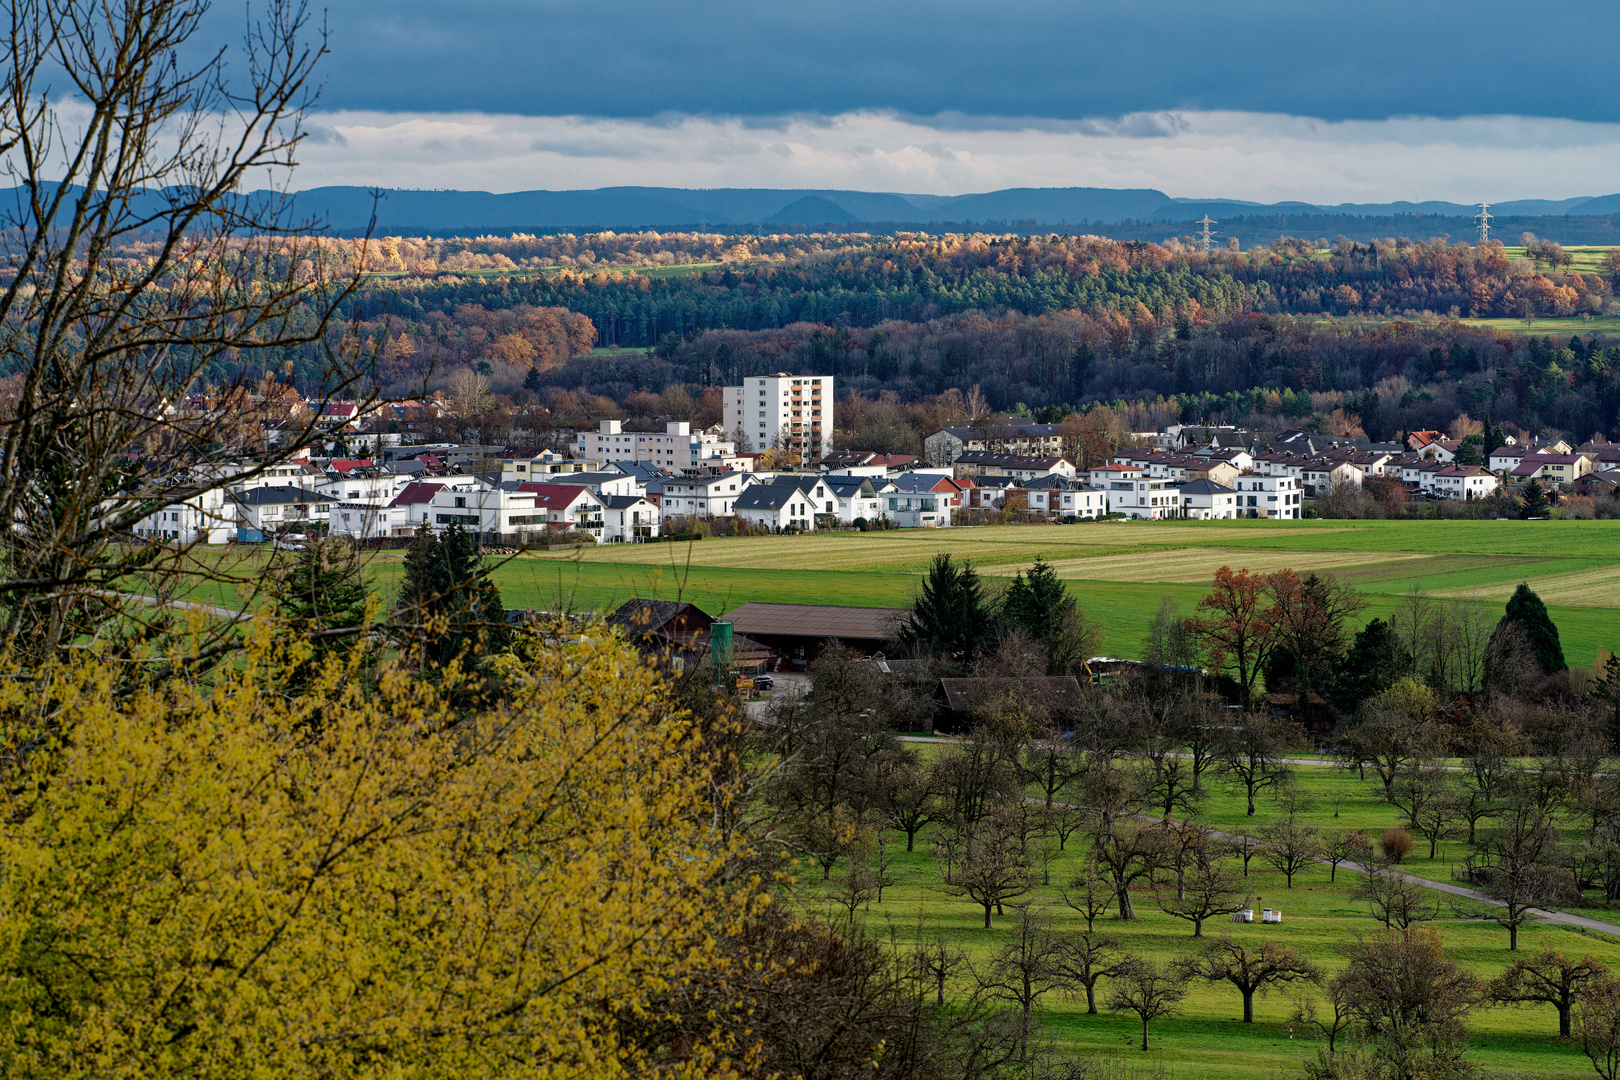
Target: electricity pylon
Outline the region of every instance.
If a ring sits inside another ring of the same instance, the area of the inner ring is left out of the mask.
[[[1212,250],[1212,238],[1211,227],[1219,222],[1210,219],[1206,213],[1202,219],[1196,223],[1203,227],[1200,242],[1202,251],[1207,254]]]
[[[1481,212],[1474,217],[1478,224],[1479,236],[1479,241],[1482,245],[1489,239],[1490,223],[1493,218],[1488,212],[1489,203],[1482,202],[1478,204]]]

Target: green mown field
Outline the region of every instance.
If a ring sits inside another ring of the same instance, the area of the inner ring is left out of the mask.
[[[909,602],[930,560],[940,551],[972,562],[993,584],[1045,557],[1105,628],[1108,654],[1131,656],[1162,596],[1174,596],[1189,613],[1219,567],[1330,571],[1368,595],[1367,618],[1388,616],[1414,588],[1434,597],[1502,605],[1520,581],[1528,581],[1552,607],[1571,664],[1589,664],[1601,645],[1620,650],[1620,521],[1484,522],[1233,522],[1099,523],[732,538],[522,555],[502,565],[497,578],[510,607],[608,607],[634,596],[687,599],[716,614],[751,600],[865,606],[903,606]]]
[[[1295,992],[1287,989],[1256,999],[1256,1023],[1241,1023],[1241,998],[1228,984],[1195,983],[1176,1017],[1153,1024],[1154,1049],[1145,1054],[1138,1049],[1139,1027],[1133,1016],[1086,1015],[1084,1002],[1052,996],[1043,1003],[1043,1019],[1065,1049],[1084,1054],[1118,1054],[1123,1063],[1164,1066],[1171,1075],[1231,1079],[1297,1075],[1300,1061],[1321,1046],[1307,1027],[1289,1031]],[[1293,888],[1257,858],[1247,883],[1255,907],[1282,908],[1281,925],[1205,923],[1206,936],[1229,933],[1246,944],[1279,938],[1330,972],[1343,966],[1337,948],[1381,929],[1364,904],[1349,896],[1357,875],[1341,869],[1334,883],[1324,865],[1295,876]],[[985,931],[981,908],[946,891],[925,832],[912,855],[905,854],[903,833],[890,832],[896,883],[862,917],[870,928],[905,942],[940,934],[966,951],[981,971],[1011,935],[1011,911]],[[1577,1045],[1557,1039],[1557,1015],[1551,1007],[1481,1008],[1471,1016],[1472,1058],[1493,1078],[1577,1078],[1591,1075],[1591,1067]],[[1437,893],[1440,928],[1447,951],[1485,980],[1498,974],[1515,958],[1547,946],[1572,954],[1590,954],[1613,968],[1620,965],[1620,939],[1541,923],[1521,931],[1519,954],[1509,953],[1507,932],[1493,922],[1462,916]],[[1375,835],[1398,821],[1398,812],[1381,798],[1379,782],[1325,764],[1298,768],[1298,785],[1313,798],[1301,817],[1322,829],[1361,828]],[[1129,923],[1107,918],[1098,927],[1119,937],[1124,948],[1165,962],[1190,953],[1195,944],[1190,923],[1163,914],[1146,885],[1132,893],[1139,919]],[[1061,890],[1079,865],[1084,843],[1077,837],[1051,865],[1049,881],[1021,899],[1048,911],[1060,930],[1084,929],[1083,917],[1062,904]],[[1254,818],[1245,817],[1242,790],[1217,779],[1202,817],[1227,832],[1257,829],[1282,814],[1276,803],[1263,797]],[[842,919],[831,898],[837,887],[823,885],[819,867],[801,866],[796,904]],[[1445,881],[1463,845],[1452,842],[1430,861],[1425,843],[1408,858],[1408,872]],[[1620,912],[1585,912],[1606,922],[1620,920]],[[957,995],[969,993],[972,985],[963,977],[952,987]],[[943,752],[943,747],[922,746],[925,756]]]
[[[1601,645],[1620,652],[1620,521],[1458,522],[1235,521],[1231,522],[1127,522],[828,533],[607,547],[586,551],[530,552],[501,560],[492,572],[508,608],[610,609],[630,598],[683,598],[717,615],[748,601],[887,607],[908,606],[932,557],[940,551],[971,562],[994,587],[1043,556],[1105,629],[1104,650],[1111,655],[1132,657],[1163,596],[1172,596],[1190,613],[1219,567],[1330,571],[1368,595],[1365,618],[1388,617],[1414,589],[1438,599],[1479,601],[1495,609],[1525,580],[1548,602],[1571,664],[1588,665]],[[259,577],[269,553],[260,548],[199,549],[196,557],[250,579]],[[370,555],[367,573],[385,598],[398,586],[402,553],[387,550]],[[237,590],[202,582],[190,597],[233,607],[243,602]]]

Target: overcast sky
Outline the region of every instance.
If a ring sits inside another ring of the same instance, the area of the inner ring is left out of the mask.
[[[1322,201],[1446,198],[1562,197],[1620,191],[1620,98],[1604,58],[1620,44],[1620,7],[1510,4],[1493,0],[1109,0],[950,0],[928,3],[899,0],[569,0],[343,0],[328,11],[331,36],[320,115],[295,186],[342,183],[505,190],[635,184],[854,188],[952,193],[1012,186],[1153,186],[1174,195]],[[221,0],[214,23],[241,10]]]

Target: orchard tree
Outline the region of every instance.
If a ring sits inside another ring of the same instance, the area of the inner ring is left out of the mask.
[[[1238,908],[1245,893],[1241,878],[1222,860],[1207,860],[1200,863],[1181,889],[1173,890],[1161,884],[1157,903],[1165,913],[1192,923],[1194,938],[1201,938],[1204,921],[1229,914]]]
[[[1001,815],[992,815],[974,823],[962,823],[936,840],[936,857],[944,862],[943,879],[946,893],[957,896],[966,896],[983,909],[985,930],[992,929],[992,915],[1001,910],[1006,902],[1026,893],[1035,885],[1031,855]]]
[[[1375,1059],[1388,1075],[1407,1077],[1441,1074],[1441,1069],[1454,1069],[1467,1049],[1465,1019],[1482,998],[1482,985],[1470,971],[1446,954],[1440,932],[1432,925],[1419,928],[1381,930],[1366,940],[1339,949],[1347,964],[1333,980],[1334,997],[1345,1002],[1367,1037]]]
[[[1110,1011],[1135,1013],[1142,1025],[1141,1051],[1150,1050],[1149,1031],[1151,1022],[1173,1014],[1187,992],[1184,978],[1170,966],[1134,956],[1124,961],[1113,981],[1107,1007]]]
[[[1007,1002],[1018,1011],[1020,1060],[1028,1062],[1034,1013],[1043,997],[1068,986],[1061,960],[1065,945],[1054,931],[1049,913],[1030,904],[1017,905],[1010,937],[983,971],[975,970],[973,974],[978,994],[991,1000]]]
[[[1059,974],[1071,992],[1076,988],[1084,989],[1088,1015],[1097,1015],[1096,988],[1101,979],[1119,976],[1125,962],[1119,955],[1120,941],[1111,935],[1094,932],[1088,924],[1087,931],[1063,938],[1061,949],[1054,960]]]
[[[1577,999],[1586,985],[1607,976],[1606,966],[1588,954],[1574,960],[1547,946],[1531,958],[1518,960],[1486,987],[1485,997],[1494,1003],[1516,1005],[1552,1005],[1557,1011],[1559,1019],[1559,1036],[1566,1039],[1572,1036],[1572,1012]]]
[[[1246,793],[1248,817],[1256,815],[1256,797],[1262,791],[1286,783],[1293,774],[1285,755],[1303,746],[1303,734],[1298,724],[1290,720],[1255,713],[1244,717],[1241,724],[1232,726],[1223,735],[1220,770],[1241,785]]]
[[[1549,812],[1524,794],[1511,800],[1501,813],[1494,828],[1482,833],[1476,844],[1479,854],[1480,890],[1498,903],[1479,912],[1509,930],[1510,951],[1517,949],[1519,928],[1531,919],[1534,909],[1579,896],[1573,893],[1563,863],[1559,829]]]
[[[1226,981],[1238,989],[1242,998],[1244,1023],[1254,1023],[1253,1001],[1257,994],[1263,995],[1272,988],[1295,983],[1320,983],[1324,977],[1323,969],[1299,955],[1289,946],[1279,941],[1267,940],[1253,950],[1225,935],[1218,938],[1205,940],[1198,952],[1178,963],[1179,970],[1189,977],[1215,982]]]

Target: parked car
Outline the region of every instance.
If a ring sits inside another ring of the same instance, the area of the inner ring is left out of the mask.
[[[770,675],[764,674],[754,676],[753,681],[754,690],[771,690],[774,686],[774,681]]]

